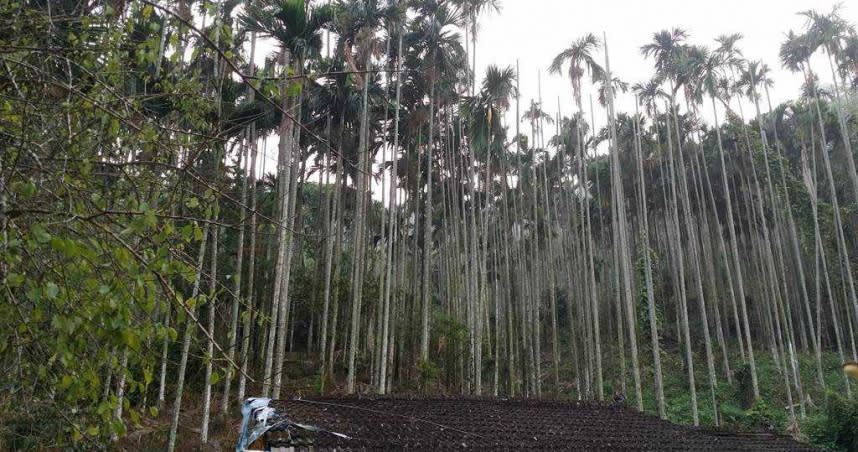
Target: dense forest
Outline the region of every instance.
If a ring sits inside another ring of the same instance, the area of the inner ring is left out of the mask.
[[[191,436],[206,444],[225,423],[234,424],[246,396],[281,398],[313,394],[424,394],[624,400],[628,407],[694,425],[768,426],[835,447],[847,445],[822,427],[858,414],[843,364],[857,359],[858,180],[853,145],[858,143],[858,34],[840,10],[799,12],[803,27],[783,35],[779,62],[744,57],[739,33],[700,43],[681,27],[656,32],[638,49],[654,70],[634,81],[611,71],[608,37],[580,31],[571,43],[551,42],[558,55],[538,70],[568,80],[571,100],[521,99],[514,54],[507,65],[476,69],[480,22],[501,9],[500,0],[0,0],[0,384],[0,445],[96,449],[138,431],[156,432],[170,451]],[[781,65],[803,82],[791,101],[773,104],[773,65]],[[634,98],[632,111],[617,111],[614,103]]]

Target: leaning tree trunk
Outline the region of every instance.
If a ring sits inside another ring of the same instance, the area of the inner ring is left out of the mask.
[[[710,97],[712,105],[717,139],[725,202],[727,209],[728,230],[730,235],[731,250],[736,278],[739,304],[741,310],[750,371],[751,375],[754,398],[759,400],[760,394],[749,319],[745,294],[744,279],[738,247],[738,242],[731,198],[724,155],[723,145],[715,100],[714,96]]]
[[[702,282],[702,273],[700,269],[699,254],[697,250],[698,240],[690,205],[690,195],[687,182],[682,144],[682,140],[679,129],[678,117],[674,106],[672,110],[672,114],[676,129],[679,181],[687,235],[690,246],[693,275],[696,283],[698,303],[703,331],[709,381],[715,424],[719,425],[717,397],[717,384],[714,361],[708,322],[708,318]]]
[[[806,145],[802,141],[801,148],[801,157],[803,181],[810,195],[811,206],[814,228],[814,241],[815,279],[817,306],[817,312],[821,312],[821,299],[820,266],[821,268],[832,317],[832,323],[834,330],[837,349],[841,366],[847,362],[844,352],[842,328],[841,322],[838,316],[838,308],[831,288],[825,250],[821,235],[818,211],[818,191],[816,179],[817,169],[815,153],[815,143],[811,147],[811,157],[813,161],[813,170],[808,166]],[[849,378],[844,372],[844,382],[847,395],[851,399],[851,387]],[[821,316],[818,320],[818,325],[821,325]],[[818,338],[817,345],[822,342]]]
[[[768,87],[765,82],[763,84],[766,94],[771,125],[773,131],[781,178],[781,189],[784,195],[784,203],[786,207],[788,224],[793,252],[795,258],[805,309],[805,313],[808,317],[808,322],[811,327],[811,332],[813,336],[814,354],[816,358],[816,363],[818,384],[824,389],[825,383],[823,375],[821,345],[820,340],[822,324],[817,323],[814,331],[811,309],[805,281],[804,265],[800,248],[798,233],[796,229],[789,192],[786,180],[786,170],[776,123],[774,121],[773,111]],[[817,307],[821,302],[817,295]]]
[[[188,359],[192,338],[198,326],[193,319],[195,315],[197,306],[197,298],[199,294],[200,281],[202,277],[203,265],[209,232],[210,224],[206,221],[201,239],[192,291],[190,299],[194,301],[190,309],[190,316],[188,316],[187,323],[183,337],[182,349],[177,378],[177,385],[175,391],[175,399],[171,418],[171,422],[167,450],[171,452],[175,449],[177,438],[179,420]]]
[[[200,440],[202,444],[208,443],[208,433],[210,417],[212,392],[213,354],[214,356],[214,335],[216,307],[215,308],[217,289],[217,263],[219,231],[218,226],[215,224],[211,244],[211,254],[208,297],[207,298],[208,316],[207,329],[212,335],[207,342],[206,353],[204,357],[205,365],[203,408],[202,423],[200,432]],[[217,216],[217,205],[215,211]]]
[[[203,262],[205,255],[205,248],[208,240],[209,230],[212,226],[209,221],[213,214],[217,219],[218,211],[218,198],[215,197],[214,204],[206,214],[206,221],[200,246],[199,257],[197,263],[196,274],[192,290],[193,307],[191,305],[183,340],[175,398],[171,422],[167,450],[171,452],[175,449],[177,438],[185,378],[191,342],[199,325],[195,319],[200,281],[203,271]],[[218,146],[215,155],[214,180],[218,180],[222,155],[224,150],[222,146]],[[210,359],[213,354],[214,342],[213,327],[209,326],[207,333],[209,337]],[[213,251],[212,260],[216,262],[217,232],[213,241]],[[204,413],[203,425],[207,430],[208,413]],[[220,101],[222,84],[218,88],[217,95]],[[215,64],[215,78],[218,78],[217,69],[219,64]],[[201,438],[204,438],[202,433],[206,433],[201,430]],[[222,113],[218,109],[218,116]],[[210,275],[212,279],[216,275]],[[207,379],[206,385],[210,384]]]
[[[858,296],[856,296],[855,286],[851,268],[851,262],[849,256],[843,231],[843,225],[829,157],[827,152],[828,146],[825,133],[825,128],[818,94],[814,80],[813,72],[808,70],[804,77],[810,85],[814,96],[814,101],[817,119],[820,130],[821,153],[823,157],[823,167],[829,183],[831,201],[833,209],[834,219],[835,235],[840,255],[846,287],[856,318],[858,318]],[[855,176],[855,169],[850,167],[850,172]],[[843,140],[848,142],[849,138],[846,134]],[[809,60],[807,64],[809,68]]]
[[[647,207],[646,184],[644,176],[639,115],[637,108],[639,102],[635,101],[635,148],[639,181],[640,179],[639,190],[641,246],[644,259],[644,265],[645,281],[652,350],[653,358],[655,394],[659,417],[666,420],[665,403],[661,359],[661,353],[654,296],[651,254],[649,243],[649,231]]]
[[[676,268],[678,273],[679,293],[678,303],[681,313],[681,333],[685,342],[686,366],[688,371],[689,389],[691,400],[692,415],[694,426],[699,425],[699,418],[695,380],[692,347],[690,337],[685,276],[685,268],[683,252],[679,243],[679,239],[676,235],[680,233],[679,222],[679,213],[677,187],[679,178],[676,173],[682,171],[682,167],[678,168],[673,156],[673,140],[670,113],[673,109],[665,105],[666,117],[667,143],[671,185],[671,206],[672,210],[669,221],[673,245],[675,251]],[[687,217],[687,221],[692,221]]]
[[[843,113],[841,91],[832,58],[832,52],[830,48],[826,48],[829,65],[834,86],[835,98],[836,102],[834,103],[840,129],[841,137],[843,142],[847,165],[847,169],[853,190],[854,202],[858,203],[858,173],[854,159],[851,141],[852,140],[846,117]],[[814,89],[814,96],[818,94]]]
[[[588,396],[592,391],[591,386],[594,386],[598,400],[604,400],[603,371],[602,367],[600,321],[599,304],[595,274],[595,248],[592,236],[592,229],[589,202],[589,187],[585,157],[586,156],[584,133],[581,127],[584,115],[581,99],[580,86],[580,81],[573,80],[573,90],[578,110],[578,119],[576,123],[578,174],[579,184],[583,192],[580,202],[581,216],[582,220],[581,235],[585,274],[585,310],[587,314],[584,324],[587,331],[588,343],[587,349],[588,361],[595,369],[589,369],[587,378]],[[595,383],[589,375],[595,371]]]
[[[610,84],[611,76],[607,45],[605,39],[605,54],[608,85],[607,92],[610,134],[612,147],[611,156],[613,162],[612,170],[617,203],[616,209],[618,215],[619,261],[622,275],[625,306],[626,320],[629,336],[632,359],[633,378],[637,400],[637,409],[643,412],[643,403],[637,343],[636,324],[632,294],[630,261],[628,256],[629,250],[628,234],[625,203],[625,195],[622,185],[622,181],[620,173],[620,166],[613,96],[613,88]]]

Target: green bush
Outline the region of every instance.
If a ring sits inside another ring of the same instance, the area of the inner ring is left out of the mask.
[[[441,370],[437,364],[429,360],[422,360],[418,362],[417,367],[421,377],[421,382],[423,382],[424,388],[427,388],[438,381]]]
[[[734,369],[735,389],[734,399],[738,401],[744,409],[750,409],[754,399],[752,379],[749,364],[741,364]]]
[[[819,414],[812,416],[806,421],[804,430],[811,442],[819,446],[838,451],[858,451],[858,401],[846,399],[834,393],[829,392],[822,410]]]
[[[758,399],[745,413],[745,420],[749,428],[756,429],[773,430],[778,424],[774,410],[771,407],[764,399]]]
[[[732,403],[721,403],[719,406],[720,411],[719,412],[721,419],[722,425],[731,427],[739,425],[745,425],[746,419],[746,412],[740,407]]]

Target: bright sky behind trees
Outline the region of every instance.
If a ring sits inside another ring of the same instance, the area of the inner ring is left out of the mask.
[[[689,31],[689,43],[715,47],[714,38],[721,34],[742,33],[745,37],[739,45],[748,60],[761,59],[773,69],[772,78],[775,84],[771,93],[775,104],[796,97],[802,81],[801,77],[781,68],[777,52],[789,29],[801,30],[806,20],[796,12],[812,9],[825,13],[840,2],[843,6],[841,16],[852,23],[858,21],[858,5],[829,0],[721,0],[714,2],[679,0],[603,0],[592,2],[561,0],[506,0],[500,13],[481,18],[481,28],[478,32],[477,54],[478,80],[482,80],[486,66],[493,64],[500,66],[513,65],[519,60],[522,110],[538,95],[538,72],[542,71],[542,92],[544,109],[553,115],[560,95],[562,113],[567,116],[571,112],[572,95],[568,78],[546,73],[553,56],[581,35],[591,32],[601,38],[604,31],[607,35],[613,74],[631,84],[648,80],[653,74],[652,60],[647,61],[640,53],[640,46],[651,41],[652,34],[663,29],[679,27]],[[633,94],[618,95],[617,111],[633,111]],[[605,125],[605,117],[594,98],[597,128]],[[827,71],[819,71],[823,86],[831,81]],[[819,64],[825,63],[818,54]],[[508,125],[515,121],[508,117]]]

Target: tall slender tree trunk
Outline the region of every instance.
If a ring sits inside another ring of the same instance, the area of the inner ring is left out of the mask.
[[[123,409],[125,402],[125,389],[127,380],[129,352],[127,347],[124,348],[120,359],[119,378],[116,391],[116,406],[113,414],[114,422],[123,423],[122,418]],[[118,435],[114,432],[111,436],[111,441],[115,443],[118,439]]]
[[[681,316],[681,332],[685,343],[686,359],[686,367],[688,372],[689,390],[691,399],[692,417],[695,426],[699,425],[699,418],[694,371],[693,355],[690,334],[687,303],[685,275],[685,266],[683,252],[679,244],[679,213],[677,187],[679,183],[677,173],[684,169],[676,163],[673,156],[673,136],[670,114],[674,108],[665,106],[668,153],[671,185],[671,203],[672,213],[669,227],[674,242],[676,267],[678,275],[679,293],[678,304]],[[685,218],[690,222],[691,218]]]
[[[243,403],[245,396],[250,356],[252,330],[251,326],[255,324],[254,309],[256,298],[254,294],[256,259],[257,233],[257,205],[256,182],[257,146],[256,125],[251,123],[250,130],[250,178],[249,183],[251,187],[250,216],[250,222],[249,226],[250,232],[248,264],[248,281],[246,294],[246,310],[242,320],[241,370],[239,376],[238,391],[238,402]],[[252,37],[252,42],[256,41]]]
[[[290,178],[290,170],[293,163],[291,148],[291,122],[284,114],[280,126],[279,132],[277,180],[280,198],[278,202],[279,222],[276,227],[278,248],[273,282],[274,284],[270,316],[270,323],[267,341],[264,375],[262,392],[264,396],[268,396],[271,390],[272,382],[276,380],[276,375],[272,375],[275,360],[282,360],[282,352],[274,353],[277,348],[276,342],[280,336],[281,345],[285,345],[286,323],[285,316],[281,318],[285,311],[285,297],[281,296],[284,282],[288,287],[288,276],[284,276],[286,257],[289,251],[289,243],[290,235],[288,230]],[[290,64],[290,55],[284,48],[281,58],[281,66],[284,73],[280,88],[280,103],[285,111],[288,111],[287,77]]]
[[[285,228],[287,234],[280,293],[280,314],[278,318],[278,326],[277,347],[275,354],[272,394],[273,398],[279,398],[283,377],[283,368],[286,350],[287,330],[291,308],[290,287],[291,268],[294,251],[296,217],[300,217],[296,211],[296,206],[299,195],[299,178],[303,180],[305,161],[301,153],[300,147],[301,127],[292,127],[292,121],[290,121],[288,158],[290,174],[288,188],[287,205],[288,218]],[[296,113],[297,121],[301,122],[304,93],[303,88],[298,93]],[[295,74],[303,74],[304,61],[303,56],[295,59]],[[291,348],[294,330],[289,329],[289,342]]]
[[[396,287],[392,285],[392,271],[396,237],[394,230],[396,226],[397,214],[397,193],[399,133],[400,106],[401,96],[401,58],[398,56],[402,54],[402,33],[399,33],[397,57],[395,65],[396,81],[396,88],[394,120],[394,140],[391,155],[392,162],[389,201],[389,208],[388,225],[389,237],[387,247],[385,269],[386,274],[383,297],[383,325],[381,351],[380,380],[379,386],[383,395],[387,391],[389,342],[390,326],[390,304],[391,290]]]
[[[435,92],[436,77],[433,68],[433,73],[430,78],[429,108],[429,130],[426,148],[426,185],[424,216],[422,268],[422,293],[421,297],[422,305],[420,351],[420,359],[425,362],[429,360],[430,309],[432,302],[430,290],[431,278],[430,272],[432,245],[432,173],[434,138]],[[432,51],[432,61],[436,62],[436,50]]]
[[[206,354],[204,355],[205,367],[205,372],[202,421],[200,437],[201,443],[206,444],[208,441],[208,434],[210,419],[212,392],[212,383],[214,344],[214,332],[215,324],[217,285],[217,276],[218,264],[217,260],[219,236],[219,230],[218,226],[214,226],[214,230],[212,234],[209,285],[208,297],[206,302],[208,310],[207,330],[212,334],[211,339],[207,341]]]
[[[244,252],[246,212],[248,185],[247,173],[241,169],[242,158],[240,156],[236,170],[241,179],[242,186],[240,199],[241,207],[238,241],[235,269],[233,276],[233,301],[230,313],[230,327],[228,335],[228,356],[231,361],[235,359],[239,319],[239,309],[241,302],[241,288]],[[233,373],[233,368],[227,365],[221,409],[222,413],[228,413],[229,407],[229,397]],[[249,142],[245,146],[243,159],[245,166],[249,166]]]
[[[368,122],[368,88],[370,75],[366,74],[363,78],[362,105],[358,153],[358,167],[356,187],[355,218],[353,252],[351,319],[348,356],[347,391],[350,395],[355,392],[356,368],[356,357],[358,345],[363,282],[361,277],[364,260],[365,229],[366,219],[366,178],[365,169],[369,155],[367,144]],[[371,53],[367,52],[364,68],[369,69],[371,61]]]
[[[177,378],[177,385],[175,391],[175,397],[168,440],[167,450],[171,452],[175,450],[177,439],[179,421],[189,352],[192,338],[198,326],[191,317],[196,313],[198,302],[200,282],[202,277],[203,265],[209,232],[210,224],[207,222],[203,228],[203,232],[200,244],[192,291],[190,298],[193,304],[189,309],[192,316],[188,316],[182,343],[182,352],[180,360]]]

